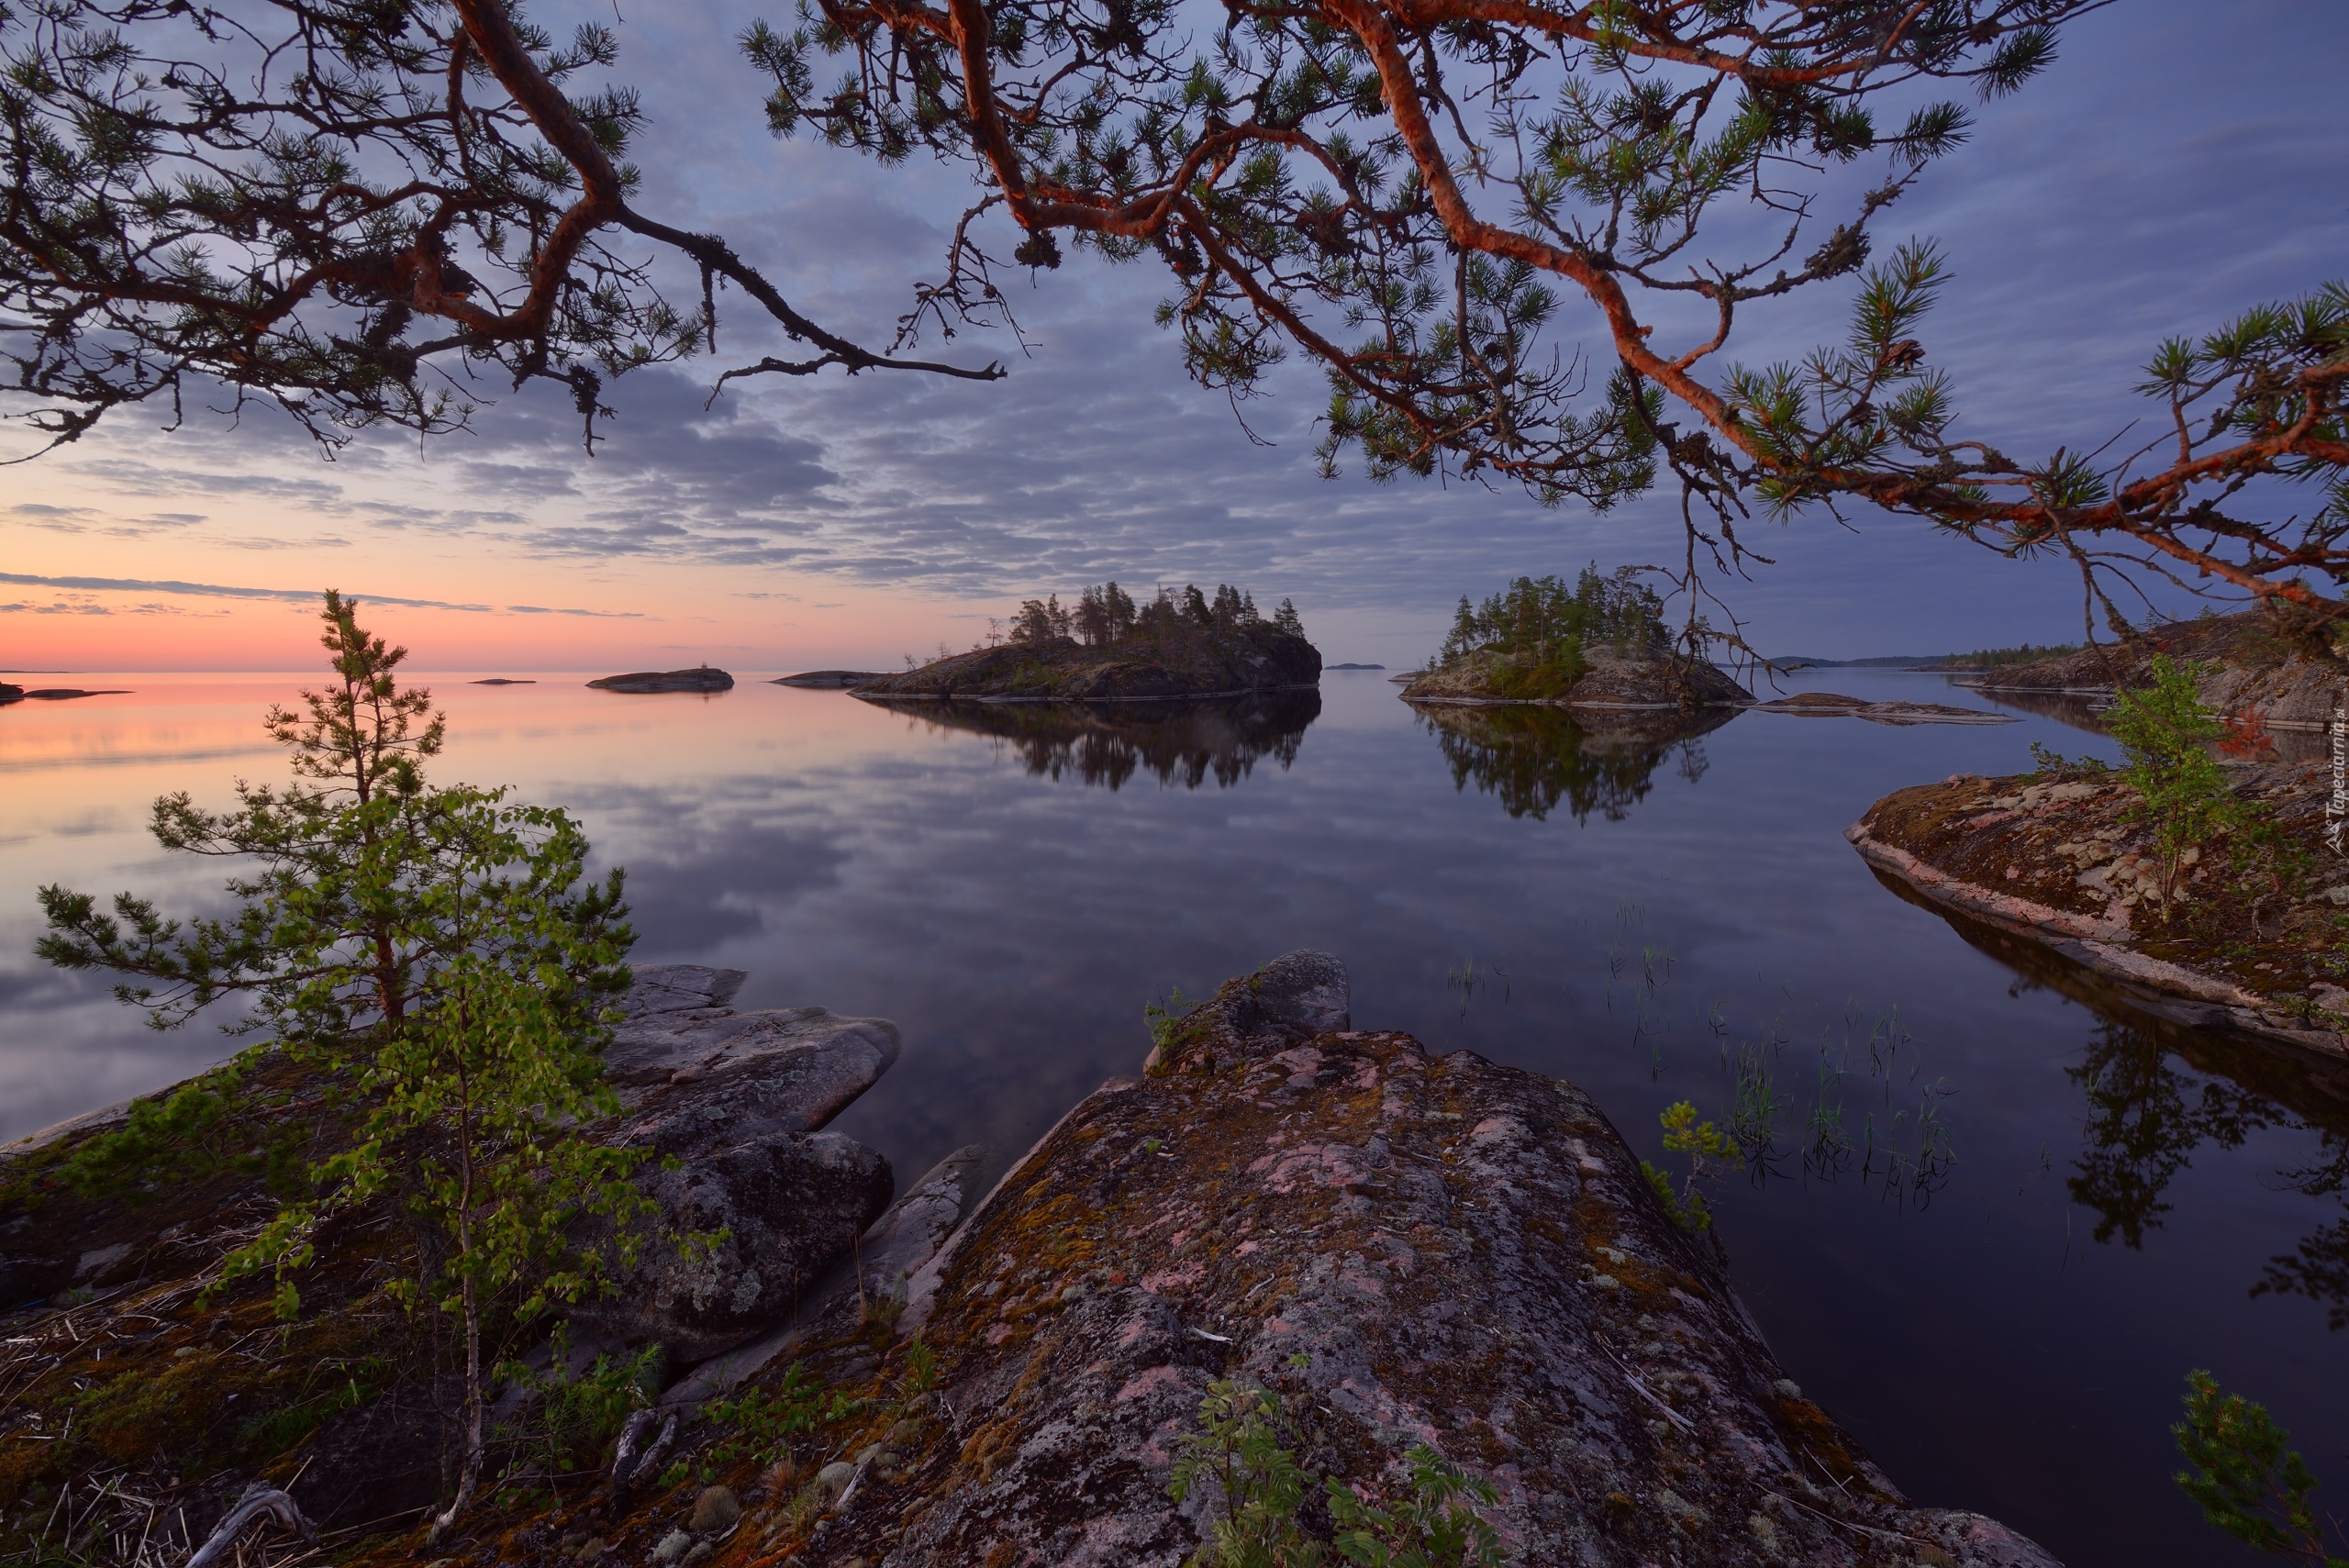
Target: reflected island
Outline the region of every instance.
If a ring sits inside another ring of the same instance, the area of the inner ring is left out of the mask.
[[[1030,704],[882,697],[860,693],[869,702],[914,717],[935,729],[968,731],[996,738],[1020,755],[1030,773],[1116,790],[1146,769],[1162,786],[1197,789],[1211,779],[1218,788],[1230,788],[1250,775],[1258,761],[1268,759],[1285,770],[1295,761],[1304,730],[1321,714],[1319,691],[1307,687],[1269,691],[1225,699]]]

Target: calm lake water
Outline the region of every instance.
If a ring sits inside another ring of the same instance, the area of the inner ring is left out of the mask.
[[[1146,1000],[1209,990],[1283,950],[1321,947],[1351,965],[1355,1020],[1576,1081],[1646,1156],[1662,1160],[1656,1114],[1680,1097],[1770,1143],[1767,1156],[1713,1195],[1739,1287],[1794,1377],[1848,1425],[1913,1497],[2002,1517],[2076,1565],[2250,1562],[2176,1491],[2168,1429],[2190,1367],[2272,1406],[2335,1496],[2349,1489],[2349,1338],[2337,1332],[2349,1245],[2340,1198],[2349,1095],[2337,1075],[2266,1052],[2152,1033],[2072,999],[1879,884],[1841,837],[1871,801],[1905,784],[2027,768],[2029,741],[2110,755],[2105,742],[2037,716],[2007,727],[1903,728],[1751,713],[1671,745],[1582,739],[1556,720],[1439,729],[1413,714],[1379,673],[1330,673],[1319,698],[1191,716],[1131,733],[999,715],[997,735],[750,680],[720,697],[587,692],[574,674],[499,688],[429,676],[451,722],[439,778],[516,784],[523,797],[570,807],[629,877],[643,958],[745,968],[745,1006],[811,1004],[896,1020],[907,1042],[900,1065],[836,1125],[884,1150],[905,1182],[958,1143],[985,1140],[998,1172],[1077,1097],[1141,1061]],[[217,1032],[146,1033],[94,977],[50,974],[31,960],[37,884],[148,891],[179,911],[203,907],[222,869],[164,857],[144,834],[146,802],[173,788],[225,805],[232,778],[284,776],[258,716],[302,676],[60,676],[133,693],[0,713],[0,1137],[175,1081],[231,1048]],[[1793,687],[1980,704],[1934,677],[1828,670]]]

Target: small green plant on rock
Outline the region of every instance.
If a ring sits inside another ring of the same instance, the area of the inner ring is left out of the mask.
[[[1347,1484],[1330,1477],[1319,1480],[1332,1529],[1326,1541],[1310,1531],[1303,1516],[1317,1479],[1295,1456],[1298,1436],[1279,1395],[1233,1379],[1213,1382],[1199,1409],[1201,1430],[1184,1436],[1170,1490],[1179,1503],[1211,1481],[1221,1497],[1222,1512],[1187,1568],[1318,1568],[1335,1560],[1366,1568],[1497,1568],[1507,1561],[1497,1532],[1476,1513],[1475,1504],[1491,1505],[1497,1496],[1488,1484],[1473,1479],[1427,1444],[1415,1445],[1405,1458],[1409,1480],[1404,1495],[1392,1502],[1366,1501]]]
[[[2310,1496],[2318,1483],[2299,1452],[2288,1448],[2289,1435],[2263,1407],[2238,1395],[2221,1395],[2211,1373],[2199,1370],[2189,1373],[2185,1419],[2171,1429],[2179,1450],[2193,1469],[2176,1473],[2175,1480],[2203,1510],[2206,1520],[2257,1550],[2320,1568],[2349,1568],[2349,1562],[2332,1554]]]
[[[1666,1151],[1688,1155],[1691,1168],[1685,1181],[1676,1190],[1670,1173],[1642,1160],[1640,1167],[1669,1216],[1683,1230],[1693,1236],[1702,1235],[1711,1229],[1712,1217],[1698,1184],[1712,1173],[1709,1162],[1719,1161],[1724,1170],[1738,1170],[1743,1163],[1737,1141],[1708,1121],[1699,1122],[1693,1102],[1677,1101],[1660,1115]]]
[[[521,1434],[528,1450],[542,1462],[551,1487],[562,1475],[596,1464],[605,1446],[617,1437],[630,1413],[646,1406],[656,1387],[663,1349],[657,1342],[627,1358],[598,1355],[589,1366],[573,1371],[566,1326],[552,1337],[551,1361],[543,1369],[518,1362],[505,1362],[495,1369],[500,1379],[528,1390],[535,1398],[535,1411]]]
[[[2199,684],[2203,667],[2156,655],[2150,663],[2151,685],[2121,692],[2111,710],[2108,727],[2128,756],[2121,775],[2141,797],[2129,815],[2153,828],[2156,851],[2163,918],[2166,925],[2182,893],[2180,873],[2187,856],[2222,834],[2249,826],[2250,815],[2230,790],[2225,773],[2210,750],[2225,734],[2217,717],[2200,700]]]

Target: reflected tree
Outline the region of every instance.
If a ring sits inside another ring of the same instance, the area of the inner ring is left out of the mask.
[[[2085,1148],[2066,1185],[2070,1197],[2099,1215],[2095,1237],[2100,1244],[2118,1237],[2131,1249],[2142,1249],[2146,1230],[2159,1229],[2170,1207],[2164,1194],[2206,1140],[2223,1148],[2238,1148],[2252,1131],[2294,1120],[2265,1098],[2225,1079],[2203,1077],[2176,1067],[2160,1040],[2145,1031],[2110,1019],[2101,1025],[2082,1062],[2066,1069],[2066,1075],[2086,1093],[2088,1113],[2084,1128]]]
[[[2294,1251],[2271,1258],[2251,1295],[2297,1295],[2325,1307],[2329,1329],[2336,1332],[2349,1326],[2349,1218],[2343,1217],[2302,1240]],[[2309,1195],[2339,1198],[2349,1186],[2349,1134],[2328,1128],[2323,1136],[2324,1161],[2286,1174],[2294,1186]]]
[[[943,728],[976,732],[1002,740],[1019,754],[1030,774],[1117,790],[1147,769],[1162,786],[1198,789],[1211,778],[1218,788],[1230,788],[1251,776],[1257,762],[1270,761],[1285,771],[1296,761],[1305,729],[1320,715],[1319,690],[1293,688],[1230,701],[1123,703],[1115,705],[957,703],[928,701],[900,704],[870,699]]]
[[[1484,793],[1495,795],[1509,816],[1544,819],[1563,804],[1579,825],[1596,812],[1608,820],[1620,820],[1652,790],[1653,774],[1668,757],[1679,757],[1679,774],[1694,783],[1705,767],[1698,738],[1734,716],[1723,710],[1650,724],[1594,724],[1551,706],[1463,707],[1419,706],[1420,722],[1435,736],[1459,790],[1473,780]]]

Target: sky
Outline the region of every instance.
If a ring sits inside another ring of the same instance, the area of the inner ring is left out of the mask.
[[[123,410],[72,447],[0,471],[0,671],[288,670],[314,662],[316,592],[339,586],[430,671],[610,671],[709,662],[745,673],[884,666],[974,642],[1021,599],[1097,582],[1238,584],[1265,606],[1292,597],[1326,660],[1419,663],[1463,593],[1485,595],[1512,576],[1667,560],[1680,549],[1676,497],[1660,493],[1601,517],[1471,484],[1319,477],[1312,451],[1324,385],[1307,365],[1286,366],[1241,428],[1225,399],[1185,380],[1175,342],[1151,322],[1166,274],[1079,256],[1013,290],[1027,340],[972,332],[928,350],[1011,370],[995,384],[898,375],[736,384],[711,401],[717,361],[635,373],[612,388],[618,417],[591,459],[563,397],[491,385],[471,431],[429,440],[382,431],[328,459],[276,411],[197,408],[172,433],[160,408]],[[2349,142],[2338,125],[2340,83],[2349,79],[2349,10],[2335,0],[2123,0],[2071,26],[2057,63],[2016,96],[1977,108],[1975,139],[1877,222],[1879,253],[1910,235],[1940,240],[1954,275],[1923,335],[1931,358],[1954,375],[1965,432],[2020,454],[2098,447],[2153,408],[2130,389],[2159,339],[2207,330],[2244,306],[2349,273]],[[962,171],[914,163],[892,169],[763,129],[759,82],[730,41],[768,3],[624,7],[619,72],[641,87],[651,122],[637,150],[654,217],[722,232],[816,319],[869,343],[886,340],[917,278],[932,275],[970,188]],[[1817,515],[1751,530],[1774,562],[1727,590],[1754,644],[1772,653],[1850,658],[2077,639],[2077,582],[2059,563],[2007,562],[1903,518]],[[1741,315],[1735,358],[1765,361],[1832,337],[1852,295],[1849,280]],[[724,319],[726,361],[763,349],[740,312]]]

